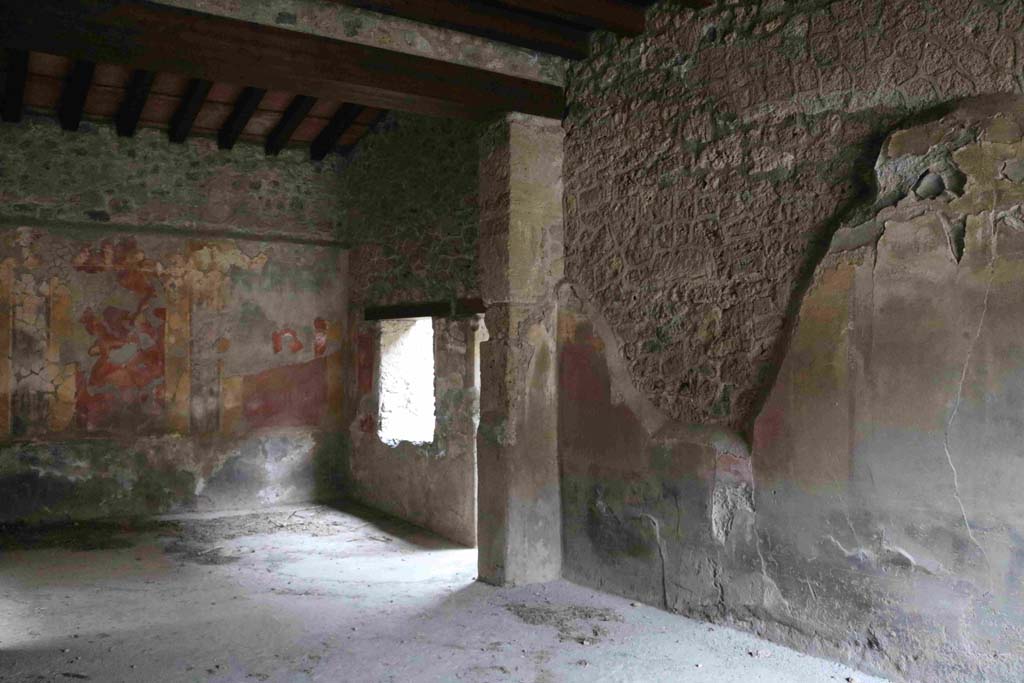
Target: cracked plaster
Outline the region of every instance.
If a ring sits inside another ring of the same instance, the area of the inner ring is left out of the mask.
[[[561,326],[560,415],[567,577],[684,613],[732,623],[810,652],[825,654],[901,680],[1018,681],[1023,673],[1024,596],[1018,578],[1024,569],[1023,513],[1012,483],[1019,480],[1020,386],[1020,283],[1024,277],[1024,187],[1002,172],[1012,160],[1024,158],[1019,99],[984,98],[962,102],[932,120],[907,126],[887,136],[876,158],[877,200],[867,200],[839,227],[803,298],[785,360],[755,427],[751,449],[726,446],[737,438],[651,416],[648,398],[630,385],[620,343],[583,286],[565,284]],[[925,173],[963,178],[962,184],[943,182],[943,191],[924,199],[912,190]],[[963,224],[962,251],[958,251],[949,226]]]

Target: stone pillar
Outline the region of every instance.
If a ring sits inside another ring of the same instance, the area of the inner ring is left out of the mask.
[[[563,235],[562,184],[563,132],[559,121],[514,114],[494,124],[482,141],[480,172],[481,219],[478,257],[482,294],[487,306],[486,325],[490,339],[481,345],[481,410],[478,434],[479,518],[479,578],[486,582],[499,585],[516,585],[557,579],[561,573],[561,516],[557,451],[556,286],[563,276]]]

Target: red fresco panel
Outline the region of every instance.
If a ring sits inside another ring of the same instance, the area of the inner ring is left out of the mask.
[[[275,368],[253,375],[246,376],[243,380],[243,415],[249,428],[297,426],[318,426],[325,415],[328,406],[327,369],[327,357],[321,357],[305,363]]]

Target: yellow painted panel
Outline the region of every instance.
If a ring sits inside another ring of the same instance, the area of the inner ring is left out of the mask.
[[[190,362],[190,341],[191,335],[190,324],[191,302],[189,287],[182,287],[168,298],[166,310],[165,345],[165,369],[166,403],[168,411],[168,424],[172,430],[181,434],[187,434],[190,428],[191,371]]]
[[[221,400],[220,417],[220,431],[224,434],[233,434],[243,417],[242,409],[243,405],[243,377],[237,376],[235,377],[222,377],[220,393]]]
[[[76,391],[77,364],[61,365],[61,344],[72,336],[72,299],[70,289],[56,277],[51,277],[49,285],[49,315],[46,354],[46,369],[53,391],[49,397],[49,430],[59,432],[68,428],[74,416]]]
[[[12,309],[14,265],[12,259],[7,258],[0,265],[0,437],[9,437],[11,433],[12,414],[11,397],[13,382],[12,359],[12,342],[13,320]]]

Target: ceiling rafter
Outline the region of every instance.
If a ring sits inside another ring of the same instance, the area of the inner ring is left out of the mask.
[[[112,122],[120,136],[133,137],[139,127],[163,128],[178,141],[197,135],[213,135],[222,149],[230,149],[240,140],[270,142],[271,153],[284,145],[309,143],[311,158],[316,161],[332,153],[347,155],[387,114],[386,110],[335,101],[319,101],[278,91],[270,93],[262,89],[184,79],[174,75],[101,63],[95,65],[92,84],[87,90],[81,118]],[[57,112],[62,102],[72,101],[64,96],[70,82],[76,79],[75,63],[70,59],[38,52],[26,52],[17,60],[25,67],[24,82],[17,90],[25,93],[24,107],[41,112]],[[6,53],[0,53],[5,58],[0,64],[1,106],[13,100],[5,94],[19,68]]]
[[[96,63],[88,60],[77,60],[73,65],[64,87],[57,113],[62,129],[69,131],[77,131],[83,116],[85,102],[94,76]]]
[[[3,121],[15,123],[20,121],[22,117],[23,102],[28,73],[28,60],[29,54],[27,50],[6,49],[7,59],[3,106],[1,114]]]
[[[264,146],[266,155],[277,155],[288,143],[296,129],[306,117],[316,102],[316,98],[304,95],[297,95],[291,102],[275,127],[267,137]]]
[[[267,90],[250,86],[245,88],[236,100],[231,113],[218,133],[218,146],[222,149],[232,149],[261,103]]]
[[[153,72],[139,69],[135,69],[132,73],[127,86],[124,98],[115,118],[116,129],[119,136],[126,137],[132,137],[137,129],[142,112],[150,93],[155,77]]]
[[[374,47],[160,5],[112,0],[36,0],[0,3],[0,45],[158,71],[166,71],[211,81],[246,84],[264,89],[303,93],[318,98],[431,115],[482,119],[507,110],[558,118],[564,113],[564,91],[559,86]]]
[[[364,118],[367,133],[375,132],[379,124],[385,120],[389,112],[385,110],[378,110],[368,121]],[[362,136],[354,142],[340,145],[336,148],[338,153],[343,157],[349,157],[361,141],[363,136]]]
[[[360,105],[346,103],[341,106],[317,137],[311,144],[310,151],[311,160],[318,161],[323,160],[331,150],[335,149],[341,137],[347,132],[367,108]]]
[[[212,82],[202,79],[192,79],[171,121],[168,134],[171,142],[180,144],[185,142],[191,131],[196,118],[206,99],[212,86]]]

